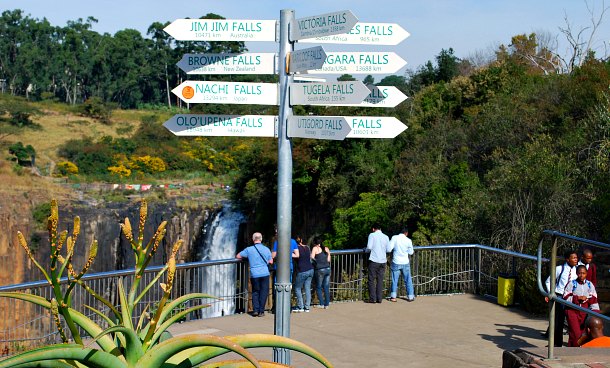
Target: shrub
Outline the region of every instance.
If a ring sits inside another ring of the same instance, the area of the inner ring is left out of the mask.
[[[57,173],[62,176],[66,176],[78,174],[79,171],[77,166],[73,163],[68,161],[62,161],[57,164],[56,169]]]

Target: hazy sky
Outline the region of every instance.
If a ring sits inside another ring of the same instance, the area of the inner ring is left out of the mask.
[[[358,46],[324,45],[325,49],[332,51],[394,51],[407,61],[408,65],[396,74],[402,74],[407,69],[414,69],[434,58],[443,49],[453,48],[457,57],[467,57],[478,51],[490,50],[502,43],[509,44],[513,35],[543,31],[558,36],[560,54],[564,53],[567,45],[564,36],[560,35],[559,27],[566,27],[566,16],[575,31],[591,26],[591,15],[584,0],[379,0],[375,1],[317,0],[282,1],[261,0],[256,1],[216,0],[197,1],[123,0],[98,0],[94,1],[72,0],[1,0],[2,10],[20,9],[35,18],[46,18],[54,25],[64,26],[67,21],[92,16],[100,21],[92,28],[99,33],[107,32],[113,34],[118,30],[129,28],[137,29],[144,35],[149,25],[156,21],[164,22],[182,18],[197,18],[208,13],[216,13],[228,19],[277,20],[281,9],[293,9],[297,18],[350,9],[361,22],[377,22],[398,23],[412,35],[397,46]],[[596,46],[598,54],[608,54],[604,47],[610,43],[610,9],[598,31]],[[277,44],[270,42],[247,43],[250,52],[266,52],[277,51]],[[601,12],[604,0],[587,0],[597,17]],[[302,44],[295,48],[311,47],[313,44]],[[610,0],[605,2],[606,7],[610,7]]]

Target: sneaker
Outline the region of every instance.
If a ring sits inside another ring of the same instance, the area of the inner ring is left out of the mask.
[[[306,313],[310,312],[310,309],[309,308],[305,308],[303,311]]]
[[[297,313],[305,312],[304,311],[304,309],[296,307],[294,308],[293,308],[292,312]]]
[[[329,309],[329,305],[325,306],[323,308],[325,309]]]
[[[258,317],[259,315],[259,313],[257,312],[253,312],[252,315],[252,317]]]
[[[314,308],[322,309],[326,309],[326,307],[322,305],[314,305]]]
[[[259,317],[264,317],[265,313],[264,312],[260,312],[258,316]]]

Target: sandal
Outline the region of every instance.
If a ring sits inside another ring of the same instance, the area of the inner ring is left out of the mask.
[[[390,298],[389,301],[393,302],[397,302],[397,299],[395,298]]]

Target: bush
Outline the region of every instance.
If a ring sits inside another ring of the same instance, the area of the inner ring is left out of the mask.
[[[32,166],[36,154],[34,148],[30,145],[24,146],[22,142],[17,142],[9,146],[8,150],[9,154],[14,155],[18,164],[21,166]]]
[[[112,110],[115,108],[113,105],[105,103],[100,97],[91,97],[82,104],[79,109],[81,114],[85,116],[93,118],[98,119],[104,123],[109,123]]]
[[[516,293],[515,297],[519,302],[523,309],[530,313],[542,315],[548,313],[548,305],[539,291],[537,285],[537,277],[535,268],[526,268],[518,273],[518,276],[516,282]]]
[[[73,163],[68,161],[62,161],[57,164],[56,169],[57,173],[62,176],[66,176],[78,174],[79,171],[77,166]]]

